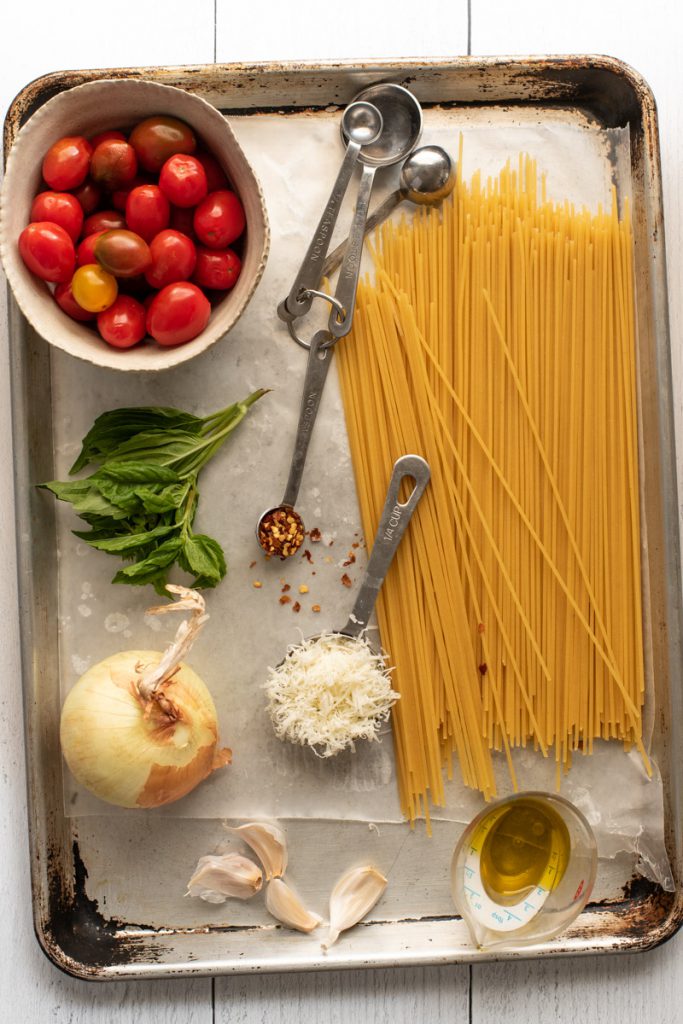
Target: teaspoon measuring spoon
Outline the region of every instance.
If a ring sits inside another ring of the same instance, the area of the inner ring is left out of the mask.
[[[357,201],[335,294],[338,306],[332,309],[327,327],[335,339],[343,338],[351,330],[367,218],[374,177],[378,168],[393,165],[406,158],[416,146],[422,129],[422,113],[420,105],[410,91],[395,83],[381,83],[363,90],[356,98],[356,102],[368,102],[379,108],[383,121],[383,128],[378,140],[362,149],[358,158],[363,167],[359,185]],[[339,313],[339,306],[344,312],[342,317]]]
[[[413,151],[403,164],[398,188],[391,193],[368,218],[365,227],[366,235],[385,220],[402,201],[409,201],[417,205],[430,206],[437,206],[452,192],[456,182],[455,168],[449,154],[440,146],[424,146]],[[325,261],[323,269],[323,277],[329,277],[342,262],[349,240],[345,240],[330,253]]]
[[[342,133],[348,144],[340,170],[322,215],[293,285],[286,299],[281,302],[278,308],[278,314],[282,320],[291,321],[305,314],[310,308],[313,296],[309,292],[318,288],[323,276],[322,269],[342,202],[362,148],[376,141],[381,135],[383,128],[383,119],[381,113],[371,102],[355,101],[345,108],[342,118]]]

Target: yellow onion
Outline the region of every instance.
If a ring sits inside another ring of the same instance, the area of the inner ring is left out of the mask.
[[[191,791],[215,769],[231,762],[231,751],[218,748],[217,712],[209,690],[197,674],[180,659],[187,652],[206,619],[203,597],[193,591],[169,585],[168,589],[181,595],[181,600],[148,611],[153,614],[177,610],[192,610],[192,619],[182,622],[173,644],[164,652],[134,650],[114,654],[89,669],[69,692],[62,710],[60,734],[62,751],[70,769],[80,783],[104,801],[124,807],[155,807],[177,800]]]

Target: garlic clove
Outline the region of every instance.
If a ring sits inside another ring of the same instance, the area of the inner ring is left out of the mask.
[[[290,928],[309,933],[322,922],[322,918],[306,909],[291,888],[278,877],[269,882],[266,890],[265,901],[266,908],[271,915]]]
[[[196,896],[210,903],[223,903],[229,897],[247,900],[261,890],[262,882],[262,871],[252,860],[235,853],[229,853],[224,855],[210,855],[200,858],[194,873],[189,882],[187,895]]]
[[[254,852],[262,863],[267,881],[281,877],[285,872],[288,860],[285,837],[283,831],[276,826],[268,823],[251,822],[238,827],[228,827],[229,831],[239,836]]]
[[[351,869],[342,876],[335,886],[330,897],[330,925],[327,940],[321,947],[326,950],[336,942],[341,932],[350,928],[359,923],[374,906],[382,895],[387,885],[387,879],[371,865]]]

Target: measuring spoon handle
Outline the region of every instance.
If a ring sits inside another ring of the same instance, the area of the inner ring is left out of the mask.
[[[335,297],[341,305],[345,312],[343,320],[339,318],[338,310],[333,307],[328,322],[328,330],[338,339],[346,336],[351,329],[356,299],[356,293],[359,276],[363,244],[371,194],[376,168],[364,164],[360,180],[356,206],[347,242],[347,247],[343,260],[336,288]]]
[[[317,331],[311,340],[303,389],[300,413],[290,471],[282,504],[294,506],[298,495],[309,445],[318,411],[326,379],[333,356],[333,347],[322,348],[323,343],[330,340],[329,332],[325,330]]]
[[[430,469],[428,464],[420,455],[404,455],[395,462],[383,510],[364,577],[348,622],[341,632],[346,635],[356,637],[366,628],[374,608],[378,594],[400,542],[416,507],[430,479]],[[407,477],[413,478],[415,483],[414,489],[405,503],[398,502],[401,483]]]
[[[286,299],[281,302],[278,308],[278,314],[283,321],[290,321],[304,315],[311,308],[312,298],[305,290],[318,288],[323,276],[323,266],[339,212],[361,149],[360,143],[349,141],[338,176],[295,280]]]
[[[365,236],[376,227],[385,221],[405,197],[400,188],[391,193],[385,199],[367,219],[364,231]],[[323,278],[328,277],[339,267],[343,260],[348,244],[348,238],[342,242],[328,255],[323,267]]]

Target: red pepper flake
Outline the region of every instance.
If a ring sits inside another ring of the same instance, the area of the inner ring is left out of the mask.
[[[479,671],[482,676],[486,676],[488,669],[488,667],[486,663],[481,663],[479,666]]]
[[[291,599],[292,598],[285,594],[279,597],[279,602],[281,605],[285,605],[289,603],[291,603]]]
[[[309,563],[313,565],[313,561],[311,553],[308,549],[305,549],[303,553],[302,557],[306,558]]]
[[[349,551],[348,555],[347,560],[343,562],[343,567],[348,567],[356,562],[356,557],[353,551]]]
[[[322,607],[318,604],[313,604],[311,610],[315,613],[319,613]]]
[[[479,623],[477,629],[479,634],[483,634],[485,631],[485,627],[483,623]]]
[[[282,586],[282,593],[284,594],[288,592],[291,588],[290,584],[286,583]]]
[[[317,527],[313,527],[310,532],[309,535],[311,542],[316,543],[322,539],[322,535],[320,529]]]
[[[344,586],[348,588],[352,587],[352,581],[348,574],[344,573],[341,578],[341,581]]]
[[[354,549],[358,549],[360,545],[359,542],[353,542],[352,544],[352,548]]]
[[[292,611],[296,613],[300,612],[301,608],[300,602],[296,601],[292,606]]]
[[[256,565],[257,563],[255,560],[251,562],[249,566],[249,569],[253,569]]]
[[[314,576],[316,575],[316,571],[312,571],[311,575]]]

